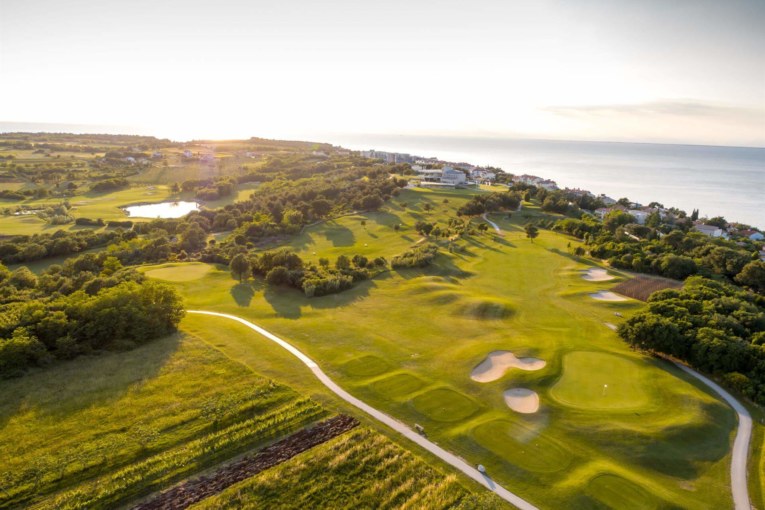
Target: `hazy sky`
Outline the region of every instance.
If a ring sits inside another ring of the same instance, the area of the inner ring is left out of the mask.
[[[391,0],[219,1],[1,0],[0,5],[0,120],[115,125],[178,139],[197,137],[310,137],[331,141],[333,134],[354,132],[676,142],[765,146],[765,0],[603,0],[455,1]]]

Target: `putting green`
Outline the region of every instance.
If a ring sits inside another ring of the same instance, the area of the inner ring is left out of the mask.
[[[475,440],[483,447],[504,459],[528,471],[547,473],[555,472],[564,469],[570,464],[572,457],[568,451],[553,440],[541,435],[523,423],[497,419],[479,425],[472,430],[472,434]]]
[[[415,409],[423,415],[435,421],[444,422],[453,422],[462,420],[467,418],[476,412],[479,407],[473,400],[463,394],[448,388],[438,388],[419,395],[412,400]]]
[[[179,282],[190,281],[200,279],[207,275],[211,270],[213,266],[203,263],[185,263],[181,264],[171,264],[144,272],[146,276],[151,278],[174,282]]]
[[[651,509],[666,508],[666,503],[634,483],[622,477],[612,474],[602,474],[592,479],[585,489],[585,493],[610,508],[619,509]]]
[[[376,381],[371,384],[373,390],[388,399],[395,399],[400,398],[415,392],[425,386],[425,383],[419,378],[408,373],[398,373]]]
[[[369,355],[353,358],[342,365],[342,370],[350,376],[357,377],[369,377],[379,375],[387,371],[390,367],[388,363],[380,357]]]
[[[600,352],[578,351],[566,355],[563,360],[563,375],[550,390],[550,395],[559,402],[565,405],[581,409],[594,410],[631,410],[648,407],[652,399],[650,390],[652,383],[649,377],[650,373],[634,362],[619,356]]]

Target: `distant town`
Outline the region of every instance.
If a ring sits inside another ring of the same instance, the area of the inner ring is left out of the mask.
[[[620,210],[633,216],[639,225],[643,225],[651,214],[658,213],[662,221],[669,216],[680,214],[678,210],[654,203],[647,206],[622,199],[618,200],[603,194],[597,195],[589,191],[578,188],[560,188],[554,180],[530,174],[514,175],[496,167],[482,167],[463,162],[450,162],[431,157],[427,158],[409,154],[372,150],[360,151],[361,156],[394,164],[408,164],[421,181],[410,184],[428,188],[449,188],[472,187],[483,184],[511,186],[521,184],[542,188],[549,192],[562,191],[572,197],[588,196],[602,203],[603,207],[596,208],[590,212],[601,220],[611,211]],[[694,218],[694,230],[711,237],[728,239],[745,238],[754,241],[765,241],[765,234],[752,226],[735,223],[729,223],[719,218]],[[759,255],[765,261],[765,251]]]

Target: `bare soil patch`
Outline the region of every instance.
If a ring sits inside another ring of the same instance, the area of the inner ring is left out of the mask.
[[[647,301],[648,297],[654,292],[661,290],[670,288],[674,289],[678,289],[682,287],[682,282],[666,278],[656,276],[638,275],[638,276],[620,283],[611,289],[614,291],[626,296],[643,301]]]

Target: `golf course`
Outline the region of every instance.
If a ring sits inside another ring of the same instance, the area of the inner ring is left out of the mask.
[[[532,204],[524,204],[522,212],[489,216],[501,230],[462,238],[443,246],[433,264],[427,268],[386,271],[339,294],[308,298],[298,290],[270,285],[257,278],[238,283],[223,265],[173,262],[141,268],[146,276],[171,284],[183,295],[187,308],[231,314],[249,320],[288,341],[316,362],[331,379],[353,396],[410,426],[420,425],[428,439],[474,465],[481,464],[496,482],[541,508],[664,508],[732,508],[730,485],[730,448],[736,428],[736,414],[711,389],[670,363],[630,350],[611,329],[646,305],[609,291],[628,276],[571,254],[579,241],[544,229],[536,239],[527,239],[523,225],[544,217]],[[348,215],[308,227],[285,243],[305,260],[357,255],[391,258],[422,240],[413,227],[417,220],[443,224],[475,191],[405,190],[379,212]],[[202,337],[215,337],[214,346],[224,355],[289,386],[330,408],[338,405],[336,399],[291,355],[239,324],[220,318],[191,314],[181,322],[182,331]]]

